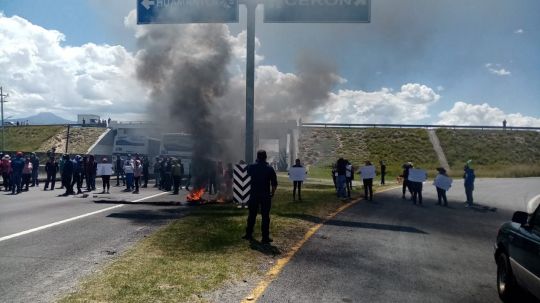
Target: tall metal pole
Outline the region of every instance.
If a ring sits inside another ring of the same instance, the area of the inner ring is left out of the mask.
[[[3,108],[4,102],[6,102],[3,98],[8,96],[6,95],[3,94],[3,89],[0,85],[0,104],[1,110],[0,108],[1,116],[1,128],[2,146],[2,151],[5,151],[5,147],[4,128],[4,112]]]
[[[67,127],[67,133],[66,140],[65,149],[65,153],[68,154],[69,141],[70,133],[70,124],[68,124]]]
[[[258,4],[254,1],[244,1],[247,9],[247,47],[246,70],[246,128],[245,132],[246,136],[245,141],[245,159],[247,163],[253,163],[254,147],[254,85],[255,51],[255,24],[256,8]]]

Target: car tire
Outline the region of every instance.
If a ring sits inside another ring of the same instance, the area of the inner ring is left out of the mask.
[[[497,288],[499,296],[503,302],[511,302],[514,297],[515,292],[517,286],[513,275],[508,256],[504,253],[501,253],[497,259]]]

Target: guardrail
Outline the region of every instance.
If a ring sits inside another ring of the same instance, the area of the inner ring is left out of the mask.
[[[415,128],[436,129],[440,128],[451,129],[469,129],[492,130],[507,130],[530,131],[540,131],[540,127],[505,126],[507,127],[499,126],[478,126],[456,125],[438,125],[416,124],[357,124],[335,123],[301,123],[299,127],[307,127],[330,128]]]

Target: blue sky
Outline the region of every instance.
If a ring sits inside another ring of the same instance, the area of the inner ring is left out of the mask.
[[[361,98],[369,96],[372,107],[360,109],[353,114],[370,118],[354,120],[355,115],[327,114],[325,108],[314,109],[312,120],[324,120],[338,122],[391,122],[372,109],[377,106],[377,98],[382,98],[389,102],[400,102],[411,91],[404,91],[403,85],[416,84],[411,89],[429,88],[429,98],[413,94],[422,99],[411,106],[411,110],[419,110],[414,106],[425,102],[424,114],[416,115],[408,111],[406,102],[397,107],[388,107],[397,113],[390,118],[397,122],[485,124],[500,124],[501,117],[521,125],[540,123],[540,2],[535,0],[504,1],[500,0],[448,1],[417,0],[411,1],[372,0],[372,15],[370,24],[262,24],[262,6],[258,9],[256,36],[261,44],[256,53],[263,57],[259,65],[274,66],[282,73],[295,73],[297,58],[305,53],[312,53],[336,66],[337,73],[344,81],[332,88],[334,95],[333,102],[341,102],[336,108],[348,110],[346,91],[356,92],[351,98]],[[99,45],[121,46],[131,53],[137,53],[134,31],[124,25],[124,19],[135,6],[135,0],[121,1],[90,0],[86,1],[53,0],[47,1],[18,0],[14,1],[0,0],[0,9],[6,18],[16,15],[46,30],[57,30],[66,36],[60,45],[76,47],[91,43]],[[231,35],[235,36],[245,29],[245,10],[241,7],[239,24],[229,24]],[[9,80],[0,78],[0,84],[10,89]],[[362,100],[358,100],[356,107],[361,107]],[[473,120],[466,115],[477,115]],[[49,97],[58,100],[63,96]]]

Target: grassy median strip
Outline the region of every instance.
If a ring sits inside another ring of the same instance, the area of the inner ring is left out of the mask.
[[[82,282],[78,291],[64,298],[59,302],[206,302],[205,294],[218,290],[229,281],[238,281],[252,275],[262,275],[269,259],[277,259],[301,239],[310,227],[318,223],[344,203],[336,198],[333,186],[320,184],[305,184],[303,188],[303,202],[293,202],[291,183],[284,178],[280,178],[280,185],[273,201],[272,212],[271,232],[274,242],[272,246],[264,246],[257,243],[251,244],[241,238],[244,232],[247,215],[247,209],[238,209],[230,204],[194,207],[186,217],[175,221],[151,236],[143,240],[101,271]],[[254,237],[260,239],[260,217],[259,215]]]

